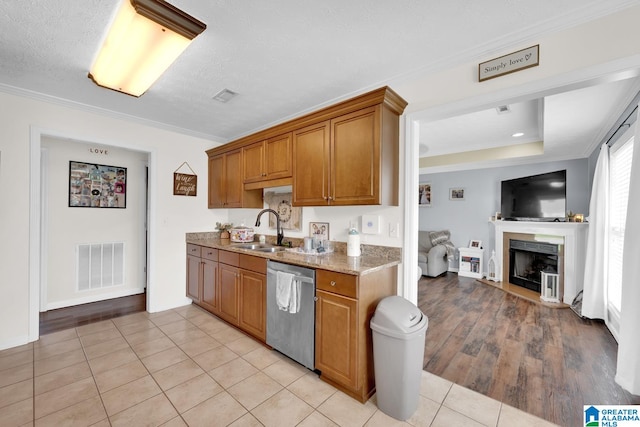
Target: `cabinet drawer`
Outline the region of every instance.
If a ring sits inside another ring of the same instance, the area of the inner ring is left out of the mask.
[[[218,260],[218,250],[216,249],[205,247],[201,247],[201,257],[209,260],[216,261]]]
[[[201,257],[201,246],[200,246],[193,244],[187,244],[187,254],[190,255],[198,257]]]
[[[357,276],[340,273],[324,270],[316,270],[316,288],[329,292],[330,292],[353,298],[357,298]]]
[[[266,259],[250,255],[240,254],[239,260],[239,264],[240,268],[251,271],[267,275],[266,274]]]
[[[239,256],[240,254],[233,252],[226,251],[220,250],[218,255],[218,259],[220,263],[222,263],[233,266],[239,266]]]

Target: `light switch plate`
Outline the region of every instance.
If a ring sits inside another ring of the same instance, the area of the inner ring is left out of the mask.
[[[361,220],[361,229],[363,234],[380,234],[380,217],[377,215],[362,215]]]

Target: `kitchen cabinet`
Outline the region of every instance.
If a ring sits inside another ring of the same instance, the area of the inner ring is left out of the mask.
[[[261,191],[257,190],[246,191],[243,187],[242,172],[242,153],[240,149],[238,149],[211,156],[210,154],[208,164],[209,179],[208,208],[262,208],[263,204]]]
[[[357,388],[357,335],[356,331],[357,307],[357,300],[331,293],[317,290],[316,295],[317,300],[316,315],[316,369],[320,370],[324,376],[329,377],[335,381],[351,388]]]
[[[291,157],[292,153],[291,138],[291,132],[246,146],[242,148],[243,176],[243,184],[256,183],[264,183],[270,180],[291,178],[292,174],[292,166]],[[290,184],[290,179],[286,182],[280,181],[273,185],[269,184],[269,186]]]
[[[218,315],[223,319],[264,342],[266,338],[266,259],[249,255],[235,253],[221,250],[219,256],[219,310]]]
[[[262,207],[262,188],[291,184],[293,195],[292,205],[299,206],[379,205],[398,206],[399,187],[399,119],[407,103],[387,86],[275,126],[207,151],[209,158],[209,207]],[[237,149],[240,153],[240,164],[236,160]],[[240,184],[237,176],[232,173],[240,173]],[[236,194],[238,187],[244,190]],[[234,190],[228,189],[232,182]]]
[[[201,270],[201,259],[200,255],[201,251],[201,247],[196,245],[188,244],[187,247],[187,264],[186,293],[187,297],[191,298],[194,303],[199,303],[201,298],[203,281]]]
[[[187,285],[186,292],[187,296],[191,298],[193,302],[212,312],[217,311],[218,303],[217,293],[218,271],[218,250],[199,246],[197,245],[187,244]]]
[[[372,337],[369,324],[379,301],[384,297],[396,294],[397,266],[376,271],[366,275],[358,276],[324,270],[316,269],[316,367],[321,373],[321,379],[333,385],[361,402],[367,401],[375,392],[375,382],[373,366],[373,356]]]
[[[228,322],[234,325],[238,325],[239,303],[239,287],[240,275],[238,265],[239,254],[226,251],[220,251],[219,258],[219,287],[220,291],[219,296],[219,316]]]
[[[397,163],[398,138],[391,135],[383,140],[382,136],[383,110],[381,106],[374,106],[343,115],[324,122],[293,131],[293,195],[292,204],[297,206],[398,204],[397,188],[388,186],[386,180],[394,181],[395,177],[390,172],[396,170],[388,164]],[[387,120],[395,132],[399,129],[391,121]],[[382,180],[384,171],[388,172]]]

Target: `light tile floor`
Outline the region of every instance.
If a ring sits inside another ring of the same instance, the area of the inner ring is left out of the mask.
[[[193,305],[158,313],[139,313],[46,335],[36,342],[0,352],[0,426],[186,426],[434,426],[551,426],[547,422],[426,372],[422,372],[419,406],[411,418],[405,422],[397,421],[377,409],[375,396],[363,405],[320,380],[317,375],[276,352],[269,349]]]

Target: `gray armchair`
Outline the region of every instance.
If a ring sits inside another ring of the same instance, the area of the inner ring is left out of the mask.
[[[449,267],[449,259],[454,256],[455,247],[450,240],[450,233],[448,230],[438,231],[424,231],[420,230],[418,241],[418,265],[421,269],[423,275],[434,277],[438,276],[446,272]]]

